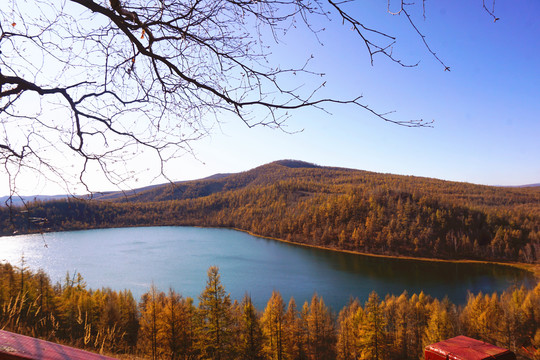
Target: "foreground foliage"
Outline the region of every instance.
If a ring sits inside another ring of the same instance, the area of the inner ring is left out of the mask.
[[[399,296],[388,295],[382,300],[374,291],[364,305],[353,299],[337,315],[326,306],[322,298],[316,294],[299,308],[292,297],[287,306],[279,293],[275,290],[262,313],[255,308],[247,294],[240,302],[231,300],[220,280],[218,267],[208,269],[208,281],[200,296],[197,306],[192,299],[183,297],[171,289],[166,294],[152,286],[141,298],[137,305],[130,291],[96,290],[88,289],[80,274],[72,277],[67,275],[63,284],[52,285],[49,277],[41,271],[34,273],[26,269],[23,262],[20,267],[0,263],[0,328],[96,351],[117,354],[133,354],[154,359],[344,359],[417,359],[421,357],[424,346],[459,334],[463,334],[511,349],[522,359],[540,359],[540,284],[533,289],[513,288],[499,294],[470,294],[465,306],[457,306],[446,299],[438,300],[423,293],[410,295],[405,292]]]
[[[453,259],[474,259],[536,263],[540,260],[540,187],[510,188],[484,186],[431,179],[372,173],[358,170],[319,167],[296,161],[279,161],[242,173],[209,179],[156,187],[139,191],[135,194],[106,194],[97,201],[85,201],[73,199],[48,202],[35,201],[22,208],[0,208],[0,233],[7,235],[17,232],[50,231],[128,226],[169,225],[187,225],[237,228],[262,236],[278,238],[298,243],[377,254]]]

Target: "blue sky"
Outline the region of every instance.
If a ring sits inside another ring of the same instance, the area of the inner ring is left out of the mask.
[[[293,112],[286,125],[287,132],[262,127],[248,128],[238,119],[224,115],[219,126],[213,126],[210,136],[192,144],[195,157],[188,154],[168,164],[168,177],[174,181],[194,179],[218,173],[240,172],[278,159],[298,159],[322,165],[346,167],[385,173],[412,175],[492,185],[520,185],[540,182],[540,22],[536,19],[540,11],[540,0],[497,0],[494,11],[500,20],[496,22],[482,8],[482,0],[464,0],[426,1],[426,19],[422,19],[421,6],[413,11],[418,26],[435,52],[452,69],[448,73],[439,62],[431,56],[404,16],[393,16],[387,13],[387,0],[358,0],[346,5],[350,12],[366,25],[397,37],[393,54],[407,63],[420,63],[415,68],[404,68],[383,57],[375,57],[373,67],[363,44],[350,28],[334,17],[330,23],[321,18],[314,25],[327,30],[320,33],[321,46],[314,36],[301,27],[288,33],[272,50],[268,60],[283,67],[300,65],[313,54],[310,70],[326,73],[325,77],[308,80],[292,77],[290,85],[316,86],[325,80],[327,84],[319,96],[346,99],[362,94],[366,103],[379,112],[396,111],[391,116],[397,120],[419,119],[434,120],[433,128],[407,128],[384,122],[368,112],[353,106],[327,105],[327,112],[314,109],[305,109]],[[24,195],[64,193],[62,189],[43,180],[28,179],[28,183],[20,186]],[[136,187],[166,182],[146,174],[145,168],[153,166],[142,154],[139,163],[143,165],[129,187]],[[114,190],[112,186],[97,179],[91,184],[94,191]],[[2,182],[0,196],[9,193]]]
[[[363,1],[364,9],[354,2],[350,10],[368,25],[384,30],[398,38],[393,54],[411,63],[421,62],[415,68],[403,68],[382,57],[376,57],[374,67],[370,65],[367,52],[348,27],[334,20],[321,35],[322,47],[305,33],[293,34],[275,55],[283,60],[292,45],[299,58],[312,52],[316,55],[312,67],[326,73],[326,94],[348,99],[353,94],[363,94],[367,104],[382,112],[394,110],[393,117],[398,120],[417,119],[434,120],[433,128],[406,128],[383,122],[366,112],[351,106],[328,106],[331,115],[315,110],[304,110],[294,113],[287,125],[289,130],[304,130],[296,135],[263,128],[247,129],[230,119],[210,138],[196,144],[195,149],[204,166],[184,158],[178,165],[186,164],[183,175],[179,173],[178,179],[194,178],[218,172],[242,171],[275,160],[284,158],[299,159],[323,165],[348,167],[379,172],[422,176],[492,185],[520,185],[540,182],[540,23],[536,17],[540,10],[540,2],[535,0],[497,1],[495,11],[500,20],[496,22],[482,9],[482,1],[426,1],[426,21],[419,17],[417,23],[433,50],[452,69],[448,73],[426,50],[403,16],[392,16],[386,13],[386,1]]]

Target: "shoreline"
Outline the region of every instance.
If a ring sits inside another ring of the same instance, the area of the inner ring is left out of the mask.
[[[129,225],[127,226],[99,227],[93,228],[50,231],[44,231],[47,232],[83,231],[88,230],[123,228],[148,227],[161,227],[165,226],[180,227],[192,227],[203,228],[228,229],[246,233],[255,237],[277,241],[291,245],[306,247],[317,249],[351,254],[365,256],[381,258],[433,262],[460,263],[483,264],[487,264],[514,267],[531,273],[539,283],[540,281],[540,264],[533,264],[510,262],[465,259],[457,260],[431,258],[400,255],[388,255],[368,253],[358,251],[334,248],[317,245],[295,242],[269,236],[259,235],[248,230],[232,227],[189,225]],[[14,235],[4,235],[0,236],[13,236],[39,234],[40,232],[31,232],[27,233],[21,233]]]
[[[243,232],[256,237],[277,241],[288,244],[293,245],[331,251],[365,256],[381,258],[409,260],[419,261],[434,262],[459,263],[482,264],[488,264],[512,267],[527,271],[533,274],[538,282],[540,282],[540,264],[533,264],[509,262],[492,261],[484,260],[475,260],[467,259],[455,260],[431,258],[400,255],[389,255],[366,253],[352,250],[340,249],[290,241],[278,238],[260,235],[247,230],[231,227],[232,230]]]

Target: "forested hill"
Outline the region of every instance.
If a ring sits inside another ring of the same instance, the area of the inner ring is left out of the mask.
[[[127,226],[166,225],[188,225],[237,228],[264,236],[325,247],[379,254],[459,259],[463,258],[537,263],[540,258],[540,187],[493,187],[416,177],[382,174],[350,169],[322,167],[298,161],[286,160],[271,163],[239,174],[226,174],[201,180],[152,187],[139,191],[132,195],[107,195],[107,199],[85,201],[72,199],[48,202],[35,201],[23,209],[0,209],[1,232],[5,235],[20,232]]]
[[[241,189],[250,186],[266,186],[290,178],[298,177],[304,179],[309,178],[315,174],[304,174],[300,172],[286,171],[290,169],[315,168],[331,170],[331,168],[323,168],[316,165],[294,160],[280,160],[245,172],[233,174],[217,174],[204,179],[157,186],[137,190],[127,194],[122,192],[112,193],[96,198],[101,200],[105,199],[123,202],[144,202],[174,200],[180,200],[198,198],[221,192]],[[334,174],[322,172],[323,176],[331,178]],[[355,170],[343,169],[346,171],[357,171]]]

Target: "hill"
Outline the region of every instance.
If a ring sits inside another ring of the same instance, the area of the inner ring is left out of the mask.
[[[0,206],[21,206],[26,203],[39,200],[40,201],[47,201],[63,199],[69,197],[68,195],[37,195],[35,196],[11,196],[13,197],[8,196],[4,196],[0,197]]]
[[[236,228],[263,236],[330,248],[378,254],[417,256],[448,259],[476,259],[536,263],[540,257],[540,187],[493,187],[426,178],[376,173],[352,169],[325,167],[293,160],[283,160],[264,165],[245,172],[141,189],[132,193],[108,194],[109,200],[92,201],[64,200],[48,202],[37,201],[28,205],[26,212],[0,211],[1,233],[76,229],[127,226],[170,225],[187,225]]]
[[[282,167],[293,169],[308,168],[320,168],[319,166],[305,162],[294,160],[282,160],[258,167],[249,171],[235,174],[217,174],[203,179],[165,184],[138,189],[128,193],[122,192],[113,193],[109,194],[105,197],[97,197],[98,200],[114,200],[122,202],[144,202],[178,200],[193,199],[207,196],[221,192],[235,190],[249,186],[257,186],[271,183],[279,180],[281,175],[288,175],[275,173],[275,171]]]

